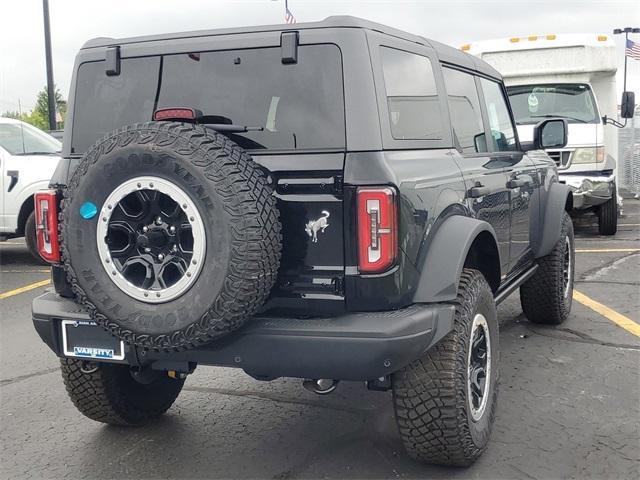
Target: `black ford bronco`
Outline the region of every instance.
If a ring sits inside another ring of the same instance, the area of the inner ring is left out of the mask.
[[[104,37],[87,42],[76,56],[63,154],[49,190],[36,194],[39,252],[51,262],[55,289],[33,300],[33,322],[39,335],[61,360],[62,375],[71,400],[87,418],[118,425],[141,425],[168,410],[196,365],[237,367],[259,380],[298,376],[310,391],[331,393],[339,380],[364,381],[371,390],[391,390],[399,431],[408,452],[417,459],[445,465],[470,465],[485,449],[495,415],[499,372],[499,342],[496,306],[519,287],[523,311],[532,323],[560,324],[571,309],[574,265],[573,229],[567,213],[573,199],[567,187],[558,183],[555,163],[540,149],[565,146],[566,122],[552,118],[537,124],[533,143],[520,143],[500,74],[482,61],[434,41],[355,18],[334,16],[318,23],[184,33],[117,40]]]

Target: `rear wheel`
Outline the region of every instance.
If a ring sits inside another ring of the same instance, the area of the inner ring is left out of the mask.
[[[130,426],[142,425],[165,413],[172,405],[183,387],[184,380],[170,378],[163,372],[149,371],[143,376],[134,374],[128,366],[103,363],[96,363],[80,360],[63,358],[61,362],[61,371],[68,395],[78,410],[87,417],[96,421],[113,425]]]
[[[29,251],[35,259],[39,264],[47,264],[47,262],[40,256],[37,244],[36,233],[35,211],[29,215],[25,224],[24,235],[25,233],[25,242],[27,247]]]
[[[602,235],[615,235],[617,231],[618,210],[616,189],[614,188],[613,196],[598,208],[598,221],[599,233]]]
[[[487,444],[494,420],[497,398],[499,352],[497,315],[493,295],[489,286],[481,273],[471,269],[465,269],[461,276],[455,307],[454,328],[445,338],[422,357],[396,373],[392,376],[393,398],[397,424],[406,450],[415,459],[429,463],[450,466],[467,466],[473,463],[483,452]]]

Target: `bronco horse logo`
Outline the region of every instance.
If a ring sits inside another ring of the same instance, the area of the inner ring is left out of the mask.
[[[305,230],[309,237],[312,237],[312,242],[316,244],[318,240],[317,235],[318,231],[323,232],[323,234],[325,230],[329,225],[327,220],[331,214],[327,211],[323,209],[322,216],[318,219],[309,221],[305,226]]]

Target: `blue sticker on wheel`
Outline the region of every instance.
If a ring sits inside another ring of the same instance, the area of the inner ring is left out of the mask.
[[[91,202],[86,202],[81,205],[80,209],[80,213],[81,217],[88,220],[94,217],[97,213],[97,208],[95,204]]]

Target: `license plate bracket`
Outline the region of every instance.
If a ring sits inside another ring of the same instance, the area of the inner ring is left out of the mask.
[[[92,321],[74,320],[62,320],[62,336],[63,352],[65,356],[69,357],[100,360],[124,360],[125,356],[124,342],[121,341],[114,337],[108,332]]]

